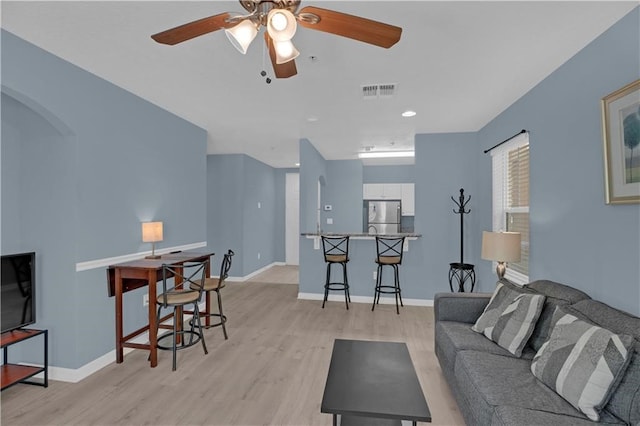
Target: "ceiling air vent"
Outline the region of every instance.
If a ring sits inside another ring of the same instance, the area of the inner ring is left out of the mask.
[[[382,98],[388,98],[392,97],[395,93],[397,85],[395,84],[375,84],[373,85],[366,85],[362,86],[362,93],[363,99],[368,100],[372,100]]]
[[[379,97],[384,98],[392,97],[395,94],[396,86],[395,84],[381,84],[379,87]]]
[[[368,100],[377,99],[378,93],[378,85],[364,85],[366,86],[362,86],[362,93],[363,99]]]

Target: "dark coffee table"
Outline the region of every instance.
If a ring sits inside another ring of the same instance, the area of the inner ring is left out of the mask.
[[[400,425],[402,420],[412,421],[415,426],[417,421],[431,422],[431,414],[423,393],[405,343],[381,342],[335,339],[328,375],[320,412],[333,414],[333,425],[337,426],[340,414],[340,425]]]

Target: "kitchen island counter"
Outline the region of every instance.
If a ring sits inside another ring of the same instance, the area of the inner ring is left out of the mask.
[[[421,291],[425,284],[419,280],[409,280],[413,276],[421,277],[424,271],[425,259],[422,241],[423,234],[417,233],[369,234],[362,232],[301,232],[300,242],[301,250],[305,255],[300,257],[300,268],[299,273],[300,279],[298,299],[323,300],[324,296],[324,286],[327,267],[323,254],[322,237],[328,237],[349,236],[350,240],[349,247],[348,278],[350,289],[351,302],[372,303],[377,277],[378,266],[375,261],[377,255],[376,236],[385,237],[404,237],[402,265],[400,269],[400,279],[403,289],[402,298],[405,305],[416,305],[425,306],[432,302],[423,300]],[[382,282],[386,283],[393,282],[394,277],[390,268],[385,268],[383,273]],[[328,301],[338,301],[344,304],[344,296],[339,294],[329,294]],[[380,303],[395,304],[395,297],[380,297]]]

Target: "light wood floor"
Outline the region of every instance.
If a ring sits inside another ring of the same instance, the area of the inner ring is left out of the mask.
[[[443,376],[433,351],[433,309],[423,307],[404,307],[398,317],[394,305],[381,305],[372,313],[368,304],[353,304],[347,312],[343,303],[329,302],[323,311],[320,301],[297,300],[298,285],[277,283],[280,276],[286,282],[298,271],[289,267],[276,267],[244,283],[231,282],[223,291],[223,304],[228,317],[229,340],[225,341],[220,328],[207,329],[206,338],[209,354],[205,355],[199,345],[178,353],[178,371],[171,372],[171,352],[160,351],[158,367],[149,369],[145,352],[136,350],[125,356],[124,363],[110,365],[76,384],[51,381],[48,389],[20,384],[1,392],[1,423],[5,425],[331,425],[332,415],[319,413],[334,338],[406,342],[430,408],[434,425],[465,425]]]

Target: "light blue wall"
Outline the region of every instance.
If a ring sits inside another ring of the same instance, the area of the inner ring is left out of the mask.
[[[310,141],[306,139],[302,139],[299,146],[300,154],[300,232],[317,232],[317,213],[318,181],[326,182],[327,170],[326,161],[322,156],[315,148]]]
[[[207,236],[208,248],[216,254],[213,260],[212,274],[217,276],[219,272],[219,266],[223,255],[228,249],[232,249],[235,254],[232,260],[231,276],[243,276],[243,259],[244,253],[242,244],[244,236],[243,220],[244,200],[244,191],[243,187],[244,177],[244,155],[238,154],[228,155],[207,155]]]
[[[275,252],[276,240],[274,224],[276,220],[276,174],[274,169],[250,157],[245,156],[245,206],[243,214],[244,228],[244,261],[243,270],[244,276],[276,261]]]
[[[322,223],[322,229],[327,232],[351,232],[362,229],[362,191],[362,162],[358,160],[334,160],[326,162],[327,173],[326,184],[323,194],[323,209],[321,213]],[[324,211],[324,204],[333,206],[331,211]],[[333,224],[327,224],[327,218],[333,218]]]
[[[38,258],[38,321],[36,326],[50,329],[50,364],[57,367],[77,368],[112,350],[115,345],[114,299],[107,297],[106,275],[104,267],[76,273],[76,263],[149,250],[149,245],[141,242],[140,222],[153,219],[164,221],[164,239],[159,248],[206,241],[206,131],[122,89],[38,48],[3,30],[2,35],[2,99],[3,117],[2,163],[29,165],[31,171],[21,175],[23,187],[29,189],[20,195],[18,201],[21,217],[20,234],[2,234],[2,254],[19,249],[36,250]],[[127,293],[124,306],[125,333],[147,323],[147,309],[142,306],[142,290]],[[2,167],[2,229],[14,228],[15,211],[5,214],[5,193],[15,200],[16,194],[10,187],[13,179],[6,179]],[[5,108],[16,113],[5,116]]]
[[[2,97],[2,191],[1,195],[2,217],[1,248],[3,254],[31,251],[36,251],[36,289],[35,294],[37,327],[48,323],[50,318],[55,318],[55,327],[63,328],[56,341],[51,340],[50,349],[67,348],[77,350],[75,327],[76,310],[58,309],[62,300],[69,306],[78,306],[78,294],[74,291],[74,264],[68,260],[75,258],[76,214],[75,202],[76,192],[76,164],[74,158],[77,143],[72,136],[67,137],[36,112],[3,92]],[[15,348],[22,351],[33,361],[39,361],[41,357],[31,359],[28,355],[35,342],[28,342],[32,345],[20,345]],[[61,295],[61,291],[70,293]],[[57,303],[46,303],[50,300]]]
[[[483,151],[524,128],[530,131],[531,161],[531,279],[550,279],[580,288],[593,297],[636,314],[640,313],[640,205],[605,205],[600,102],[601,98],[640,77],[640,39],[638,35],[640,9],[636,8],[477,133],[416,135],[415,185],[416,195],[415,231],[424,236],[411,244],[402,268],[403,296],[431,300],[436,292],[448,290],[448,263],[460,261],[459,216],[453,213],[454,205],[451,196],[457,199],[461,187],[472,197],[468,205],[472,212],[464,218],[464,261],[476,265],[478,291],[493,291],[496,279],[491,263],[480,258],[481,233],[491,228],[491,159]],[[353,294],[371,296],[373,242],[355,241],[351,247],[349,274]],[[301,243],[300,292],[322,293],[324,266],[320,250],[313,250],[312,240],[302,239]],[[316,174],[326,166],[315,151],[309,156]],[[301,222],[314,219],[310,208],[306,218],[301,210]],[[362,179],[373,179],[365,166]],[[308,157],[301,155],[302,170]]]
[[[415,181],[415,165],[398,165],[394,166],[390,165],[382,166],[376,166],[368,165],[363,167],[363,183],[411,183]]]
[[[465,192],[465,197],[471,196],[468,207],[472,211],[464,217],[464,263],[476,264],[479,251],[479,239],[476,231],[478,216],[477,208],[479,199],[476,178],[477,174],[476,161],[476,133],[457,133],[453,134],[416,134],[415,145],[415,180],[415,232],[423,234],[419,241],[423,251],[420,270],[415,278],[424,290],[423,297],[430,300],[437,291],[449,291],[448,275],[450,262],[460,262],[460,215],[453,212],[456,207],[451,197],[458,201],[461,187]]]
[[[235,252],[230,275],[236,277],[243,277],[275,262],[284,262],[284,172],[273,168],[244,154],[207,155],[207,175],[208,245],[216,254],[215,265],[219,265],[222,255],[230,248]]]
[[[604,195],[603,143],[600,101],[603,97],[640,77],[640,9],[636,8],[538,85],[478,133],[478,151],[489,147],[524,128],[530,131],[530,164],[531,170],[530,219],[531,235],[530,278],[555,280],[581,289],[593,297],[636,314],[640,314],[640,205],[606,205]],[[481,208],[480,230],[491,228],[490,155],[480,155],[479,172]],[[491,275],[489,262],[482,261],[482,278]]]
[[[473,193],[476,173],[475,134],[456,134],[452,135],[423,135],[416,140],[416,165],[412,167],[415,178],[416,206],[416,233],[424,233],[423,237],[409,243],[409,251],[405,253],[401,273],[403,297],[417,299],[432,299],[435,292],[448,290],[448,273],[449,263],[459,261],[459,217],[452,213],[453,203],[449,197],[458,195],[461,186]],[[335,173],[336,168],[347,164],[324,160],[308,141],[301,141],[301,181],[309,182],[310,187],[301,185],[301,200],[306,199],[309,206],[304,210],[301,202],[301,222],[313,223],[315,217],[316,183],[319,175],[326,172],[326,183],[323,190],[323,204],[328,203],[328,198],[334,192],[339,192],[349,178],[353,187],[354,206],[352,211],[333,210],[334,220],[348,222],[351,215],[359,215],[358,220],[353,220],[353,227],[341,229],[337,232],[361,232],[361,198],[362,174],[356,171]],[[373,296],[373,272],[376,266],[373,261],[376,251],[374,240],[350,240],[350,259],[348,270],[352,296]],[[313,239],[302,238],[300,242],[300,293],[321,293],[323,289],[325,269],[321,249],[313,249]],[[465,243],[471,253],[474,243],[470,235]],[[452,163],[461,167],[452,172]],[[355,164],[348,164],[352,168],[360,170]],[[323,230],[328,231],[327,225],[323,222]],[[361,188],[356,195],[355,187]],[[305,232],[316,232],[312,228]]]

